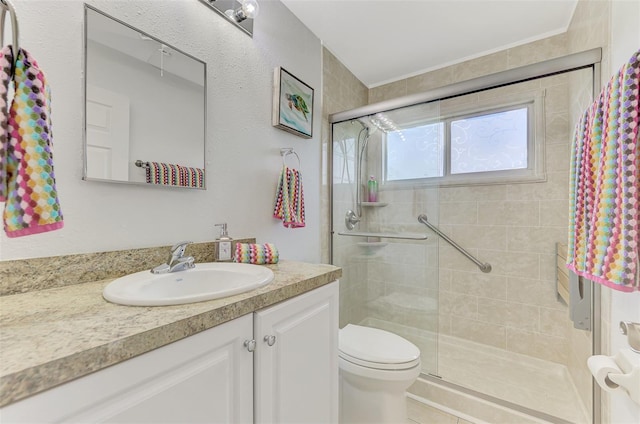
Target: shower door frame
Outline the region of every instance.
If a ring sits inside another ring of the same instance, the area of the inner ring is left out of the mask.
[[[330,133],[327,153],[329,210],[329,260],[333,263],[334,226],[333,209],[333,124],[351,120],[365,116],[428,102],[442,100],[485,90],[578,70],[591,68],[593,77],[592,86],[592,99],[596,98],[601,88],[601,71],[602,49],[596,48],[548,60],[456,83],[419,93],[400,97],[329,115]],[[421,373],[422,378],[486,399],[503,406],[523,412],[536,417],[557,422],[558,418],[506,401],[476,392],[463,386],[443,380],[425,373]],[[593,284],[592,311],[592,355],[601,354],[601,290],[599,284]],[[600,387],[592,382],[592,424],[601,424],[601,401],[602,395]],[[569,423],[561,419],[560,423]]]

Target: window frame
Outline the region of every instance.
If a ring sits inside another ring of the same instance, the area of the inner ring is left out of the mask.
[[[398,125],[401,127],[408,128],[440,122],[444,123],[443,145],[444,153],[442,160],[443,176],[396,180],[388,180],[387,169],[387,135],[383,134],[383,155],[381,166],[382,183],[381,188],[387,187],[391,188],[407,186],[428,185],[452,186],[459,185],[487,185],[494,184],[539,182],[546,181],[545,160],[545,133],[544,110],[545,90],[539,90],[507,95],[498,95],[492,99],[480,101],[472,105],[457,105],[450,107],[442,107],[439,119],[429,118],[419,122],[414,122]],[[527,167],[518,169],[462,173],[456,174],[451,174],[451,122],[458,120],[525,108],[527,108]]]

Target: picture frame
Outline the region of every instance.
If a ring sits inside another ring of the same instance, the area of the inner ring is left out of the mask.
[[[272,126],[297,135],[304,138],[312,138],[313,134],[313,121],[314,89],[280,66],[274,70],[274,84],[273,103]]]

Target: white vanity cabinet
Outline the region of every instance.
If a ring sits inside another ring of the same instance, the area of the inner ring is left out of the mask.
[[[0,409],[0,423],[29,422],[47,423],[56,422],[87,423],[98,422],[121,423],[251,423],[253,418],[253,356],[244,346],[244,342],[253,338],[253,313],[136,357]]]
[[[262,310],[241,317],[12,404],[0,409],[0,423],[49,423],[53,422],[86,423],[92,422],[131,423],[337,423],[338,389],[337,337],[338,333],[338,283],[334,282]]]
[[[254,313],[254,332],[257,344],[254,361],[255,423],[338,423],[338,283],[334,282],[289,300]]]

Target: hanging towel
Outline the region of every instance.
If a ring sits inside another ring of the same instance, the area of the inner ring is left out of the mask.
[[[279,253],[275,245],[270,243],[266,243],[262,245],[250,243],[236,243],[235,255],[234,256],[234,261],[239,263],[262,264],[276,264],[279,260]]]
[[[152,184],[166,185],[179,186],[179,171],[177,165],[155,162],[149,162],[149,165],[146,169],[146,182]]]
[[[2,121],[0,124],[0,202],[6,201],[7,193],[7,159],[9,143],[8,130],[8,113],[7,104],[9,84],[11,80],[12,68],[13,60],[12,51],[10,46],[6,46],[0,50],[0,77],[2,80],[2,84],[0,84],[0,114]]]
[[[55,230],[63,227],[63,220],[56,188],[53,164],[51,120],[50,88],[42,71],[31,55],[23,49],[19,50],[13,74],[14,96],[7,116],[6,102],[13,60],[13,56],[10,45],[1,50],[0,65],[2,81],[0,119],[0,200],[5,202],[3,217],[5,231],[8,237],[18,237]]]
[[[640,115],[640,49],[631,58],[610,81],[596,100],[582,116],[576,127],[572,148],[570,171],[570,215],[567,266],[577,274],[617,290],[628,292],[640,289],[638,278],[639,260],[639,210],[640,146],[639,137]]]
[[[148,162],[149,166],[146,169],[146,182],[150,184],[167,185],[185,187],[200,188],[204,187],[204,169],[191,167],[185,167],[180,165],[157,162]]]
[[[273,217],[283,221],[283,225],[288,228],[299,228],[305,226],[305,215],[304,198],[301,173],[297,169],[292,169],[284,165],[278,182]]]
[[[196,188],[204,188],[204,169],[193,167],[189,167],[179,166],[180,180],[180,185],[182,186]]]

